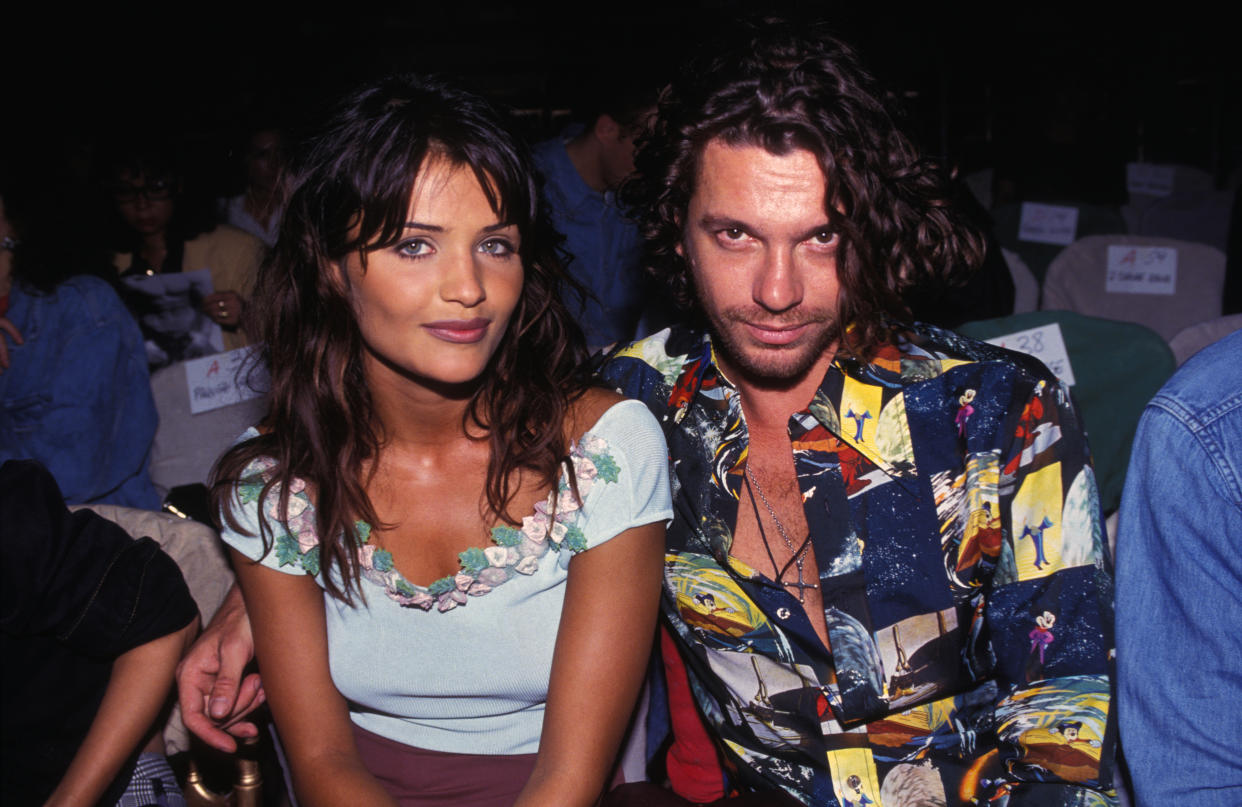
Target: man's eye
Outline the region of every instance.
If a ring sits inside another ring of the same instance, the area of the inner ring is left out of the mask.
[[[723,236],[730,240],[740,240],[745,234],[742,229],[734,227],[735,228],[728,228],[722,231]]]
[[[817,245],[824,246],[829,246],[834,245],[837,241],[839,236],[835,231],[825,230],[816,234],[812,237],[812,241]]]

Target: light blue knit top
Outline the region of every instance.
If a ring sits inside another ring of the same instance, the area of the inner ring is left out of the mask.
[[[454,753],[524,754],[538,751],[554,647],[571,559],[632,527],[672,519],[666,443],[656,421],[640,402],[626,401],[612,406],[570,450],[582,503],[578,506],[562,473],[554,512],[551,494],[520,527],[495,527],[488,545],[462,553],[462,572],[424,587],[410,584],[393,568],[391,554],[366,542],[359,550],[366,601],[350,606],[324,594],[332,680],[349,703],[353,722],[370,732],[414,747]],[[258,534],[259,494],[269,462],[257,461],[235,491],[234,512],[252,537],[226,529],[221,536],[232,548],[270,568],[292,574],[314,574],[321,584],[313,510],[302,484],[291,485],[288,530],[274,519],[278,490],[265,499],[265,510],[277,541],[265,557]]]

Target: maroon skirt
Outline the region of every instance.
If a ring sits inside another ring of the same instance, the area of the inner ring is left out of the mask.
[[[411,747],[364,730],[355,725],[353,729],[358,751],[363,763],[401,807],[427,807],[457,804],[461,807],[511,807],[533,771],[537,754],[507,755],[481,755],[448,753]]]

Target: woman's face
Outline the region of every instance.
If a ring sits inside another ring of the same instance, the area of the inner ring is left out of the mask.
[[[164,232],[172,218],[174,211],[175,180],[168,177],[148,177],[123,171],[116,179],[113,186],[113,195],[121,215],[130,226],[141,235],[151,235]]]
[[[519,251],[518,226],[498,220],[471,168],[432,158],[423,167],[416,178],[404,232],[396,245],[368,252],[365,271],[357,254],[347,257],[341,265],[365,346],[368,378],[404,378],[441,385],[465,384],[478,378],[499,346],[522,293],[524,273]]]

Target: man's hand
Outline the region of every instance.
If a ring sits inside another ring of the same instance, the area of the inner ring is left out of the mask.
[[[185,727],[211,747],[230,753],[238,749],[234,737],[255,737],[259,731],[254,724],[240,720],[265,702],[265,696],[258,673],[243,676],[244,668],[254,656],[254,646],[248,615],[239,589],[235,584],[209,625],[177,667],[178,698]]]
[[[23,344],[23,337],[15,325],[8,319],[4,317],[0,317],[0,374],[10,366],[8,343],[3,336],[6,335],[17,345]]]

